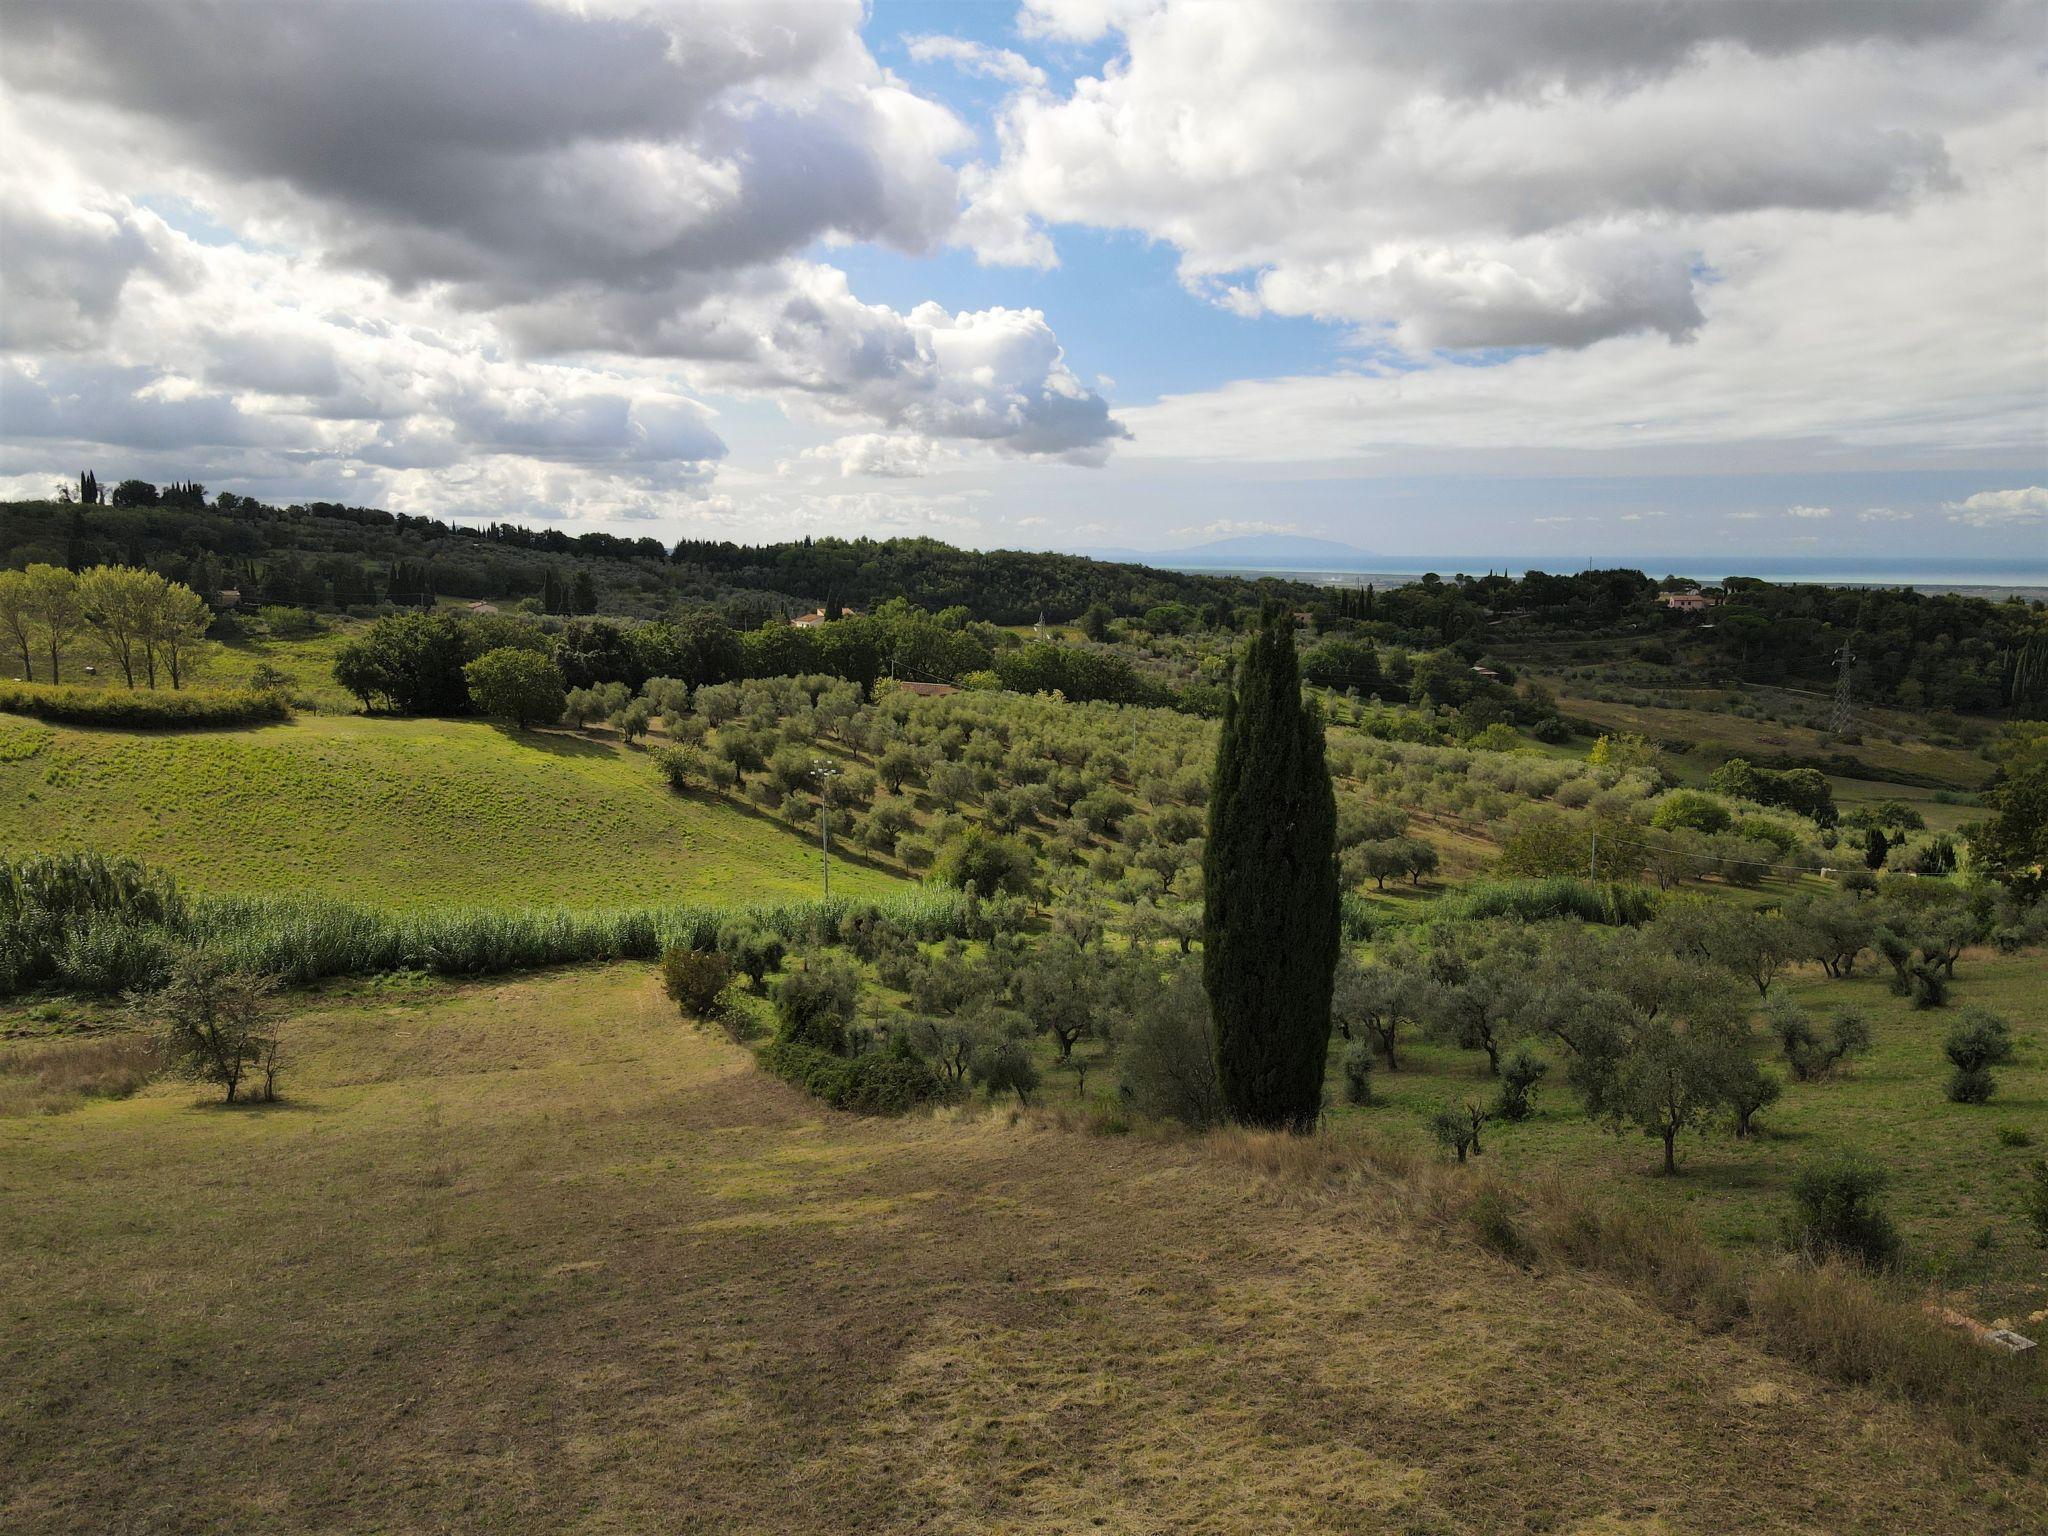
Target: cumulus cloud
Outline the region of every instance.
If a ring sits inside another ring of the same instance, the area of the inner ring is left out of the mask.
[[[1022,455],[1097,464],[1126,432],[1071,371],[1043,314],[999,307],[964,313],[863,304],[813,251],[854,241],[925,253],[946,239],[962,209],[956,157],[973,138],[949,108],[917,96],[876,64],[859,38],[860,0],[527,0],[486,7],[450,0],[407,3],[27,4],[11,5],[0,69],[0,130],[20,152],[0,176],[0,348],[12,359],[5,430],[14,441],[194,449],[183,468],[215,482],[252,466],[225,449],[271,451],[265,472],[426,498],[420,478],[518,497],[560,492],[585,465],[596,491],[571,503],[623,507],[636,477],[650,498],[697,489],[726,450],[697,391],[758,393],[796,410]]]
[[[1908,521],[1914,517],[1914,513],[1909,510],[1875,507],[1863,509],[1858,515],[1858,520],[1862,522],[1879,523],[1888,523]]]
[[[1578,347],[1641,332],[1683,342],[1698,333],[1715,267],[1744,249],[1723,225],[1757,213],[1889,212],[1912,207],[1954,185],[1948,135],[1957,126],[2034,99],[2027,14],[2020,5],[1736,4],[1704,0],[1630,8],[1625,26],[1610,0],[1486,7],[1483,25],[1467,6],[1388,0],[1370,5],[1030,0],[1025,31],[1080,42],[1116,35],[1122,52],[1101,75],[1078,79],[1070,94],[1022,93],[1004,108],[999,162],[968,175],[972,212],[961,233],[990,259],[1049,265],[1059,224],[1136,229],[1175,248],[1188,286],[1242,312],[1308,315],[1388,330],[1407,348]]]
[[[942,62],[951,64],[969,74],[1023,87],[1042,88],[1048,83],[1044,71],[1012,50],[994,48],[966,39],[951,36],[926,34],[908,38],[906,46],[910,57],[919,63]]]
[[[1983,491],[1956,502],[1945,502],[1942,506],[1950,521],[1982,528],[2028,525],[2048,521],[2048,489],[2040,485],[2021,488]]]
[[[931,438],[910,434],[863,433],[844,436],[807,452],[806,456],[834,462],[843,477],[918,478],[932,474],[946,457],[941,445]]]
[[[1799,520],[1820,520],[1833,517],[1832,508],[1809,505],[1794,505],[1786,508],[1785,516]]]

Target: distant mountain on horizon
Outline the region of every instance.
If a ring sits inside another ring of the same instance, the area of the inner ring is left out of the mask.
[[[1333,539],[1289,534],[1247,534],[1164,550],[1097,547],[1072,549],[1070,553],[1100,560],[1179,568],[1236,569],[1358,569],[1361,562],[1380,558],[1371,552]]]

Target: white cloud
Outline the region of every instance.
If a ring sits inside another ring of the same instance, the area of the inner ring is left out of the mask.
[[[946,62],[970,74],[1022,87],[1043,88],[1048,81],[1044,71],[1013,51],[995,48],[969,40],[950,36],[926,34],[907,39],[907,51],[912,59],[920,63]]]
[[[1862,510],[1858,515],[1858,521],[1873,523],[1891,523],[1913,520],[1914,513],[1908,510],[1879,507],[1872,507]]]
[[[807,451],[806,456],[836,462],[839,473],[845,477],[917,478],[932,474],[948,457],[934,439],[913,434],[862,433],[844,436],[830,443]]]
[[[1993,490],[1976,493],[1958,502],[1944,502],[1943,507],[1950,521],[1983,528],[2034,524],[2048,520],[2048,487],[2030,486],[2022,488]]]
[[[2034,112],[2026,109],[1954,136],[1948,147],[1958,186],[1939,200],[1888,216],[1764,212],[1727,223],[1732,253],[1699,297],[1705,321],[1691,345],[1674,348],[1656,333],[1613,337],[1583,348],[1534,351],[1471,367],[1436,357],[1398,363],[1373,357],[1322,374],[1235,382],[1118,412],[1135,434],[1131,457],[1270,463],[1369,463],[1388,472],[1442,466],[1479,452],[1497,466],[1582,464],[1595,454],[1649,468],[1681,461],[1705,466],[1716,449],[1765,446],[1787,458],[1824,451],[1830,468],[1905,450],[2036,463],[2048,454],[2039,403],[2048,393],[2048,352],[2035,339],[2048,333],[2048,289],[2039,281],[2041,252],[2048,247],[2048,169]]]
[[[1820,520],[1833,517],[1832,508],[1808,505],[1794,505],[1786,508],[1785,516],[1800,520]]]
[[[1761,514],[1754,511],[1737,511],[1725,514],[1730,520],[1739,521],[1754,521],[1759,519]]]
[[[430,497],[424,481],[514,505],[538,491],[596,509],[699,493],[726,450],[698,391],[762,395],[793,411],[1022,455],[1098,464],[1125,434],[1099,394],[1077,381],[1042,313],[997,307],[965,312],[863,304],[812,250],[851,240],[929,252],[947,237],[962,207],[953,156],[972,142],[964,123],[880,70],[859,39],[859,0],[669,0],[373,7],[338,0],[180,8],[108,1],[10,12],[0,66],[0,247],[7,473],[132,451],[144,468],[283,496]]]
[[[2015,6],[1734,5],[1698,0],[1635,9],[1624,26],[1610,0],[1472,8],[1435,2],[1307,5],[1275,0],[1217,4],[1031,0],[1022,19],[1029,33],[1084,42],[1117,33],[1122,54],[1063,98],[1032,92],[1006,104],[998,165],[966,180],[974,212],[962,231],[988,258],[1045,265],[1059,224],[1135,229],[1176,249],[1184,283],[1228,306],[1389,328],[1405,347],[1581,346],[1638,332],[1687,341],[1701,330],[1714,269],[1752,256],[1736,222],[1758,214],[1895,213],[1954,186],[1949,134],[1985,117],[2033,108],[2038,88],[2026,9]]]

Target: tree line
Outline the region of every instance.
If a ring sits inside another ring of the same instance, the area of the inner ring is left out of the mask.
[[[77,573],[54,565],[36,564],[17,570],[0,570],[0,631],[20,659],[22,682],[63,683],[67,655],[77,668],[77,647],[86,638],[96,642],[97,654],[119,669],[127,686],[182,688],[197,668],[214,614],[198,592],[149,570],[117,565],[94,566]]]

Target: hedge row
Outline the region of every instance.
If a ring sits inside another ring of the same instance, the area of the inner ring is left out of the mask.
[[[915,1058],[874,1051],[851,1057],[842,1056],[780,1035],[756,1052],[761,1066],[832,1107],[859,1113],[895,1114],[947,1097],[947,1089],[928,1064]]]
[[[222,727],[286,721],[293,717],[290,703],[281,693],[244,689],[220,691],[153,690],[0,682],[0,711],[68,724],[136,728]]]

